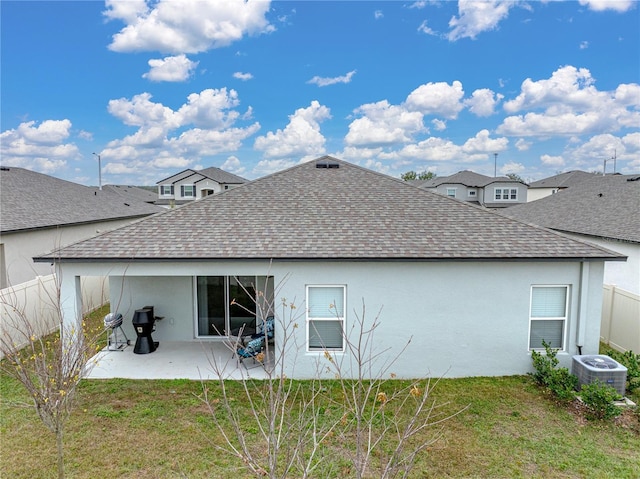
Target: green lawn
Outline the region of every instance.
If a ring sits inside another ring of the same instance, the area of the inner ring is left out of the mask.
[[[588,422],[574,408],[557,405],[527,377],[493,378],[444,379],[437,386],[433,396],[442,407],[438,414],[448,414],[466,407],[463,412],[443,424],[440,438],[419,456],[411,478],[640,478],[640,427],[638,416],[629,412],[616,422]],[[217,449],[222,441],[209,412],[199,398],[203,388],[199,382],[183,380],[166,381],[90,380],[80,384],[77,407],[68,423],[65,447],[67,477],[92,479],[102,477],[161,478],[239,478],[252,477],[239,461]],[[0,434],[0,477],[33,479],[56,477],[55,439],[40,422],[32,408],[17,407],[15,403],[28,400],[21,386],[6,376],[0,376]],[[335,442],[325,468],[316,477],[353,478],[352,470],[339,448],[349,446]],[[244,429],[255,439],[256,424],[251,421],[240,383],[229,383],[231,402],[248,417]],[[214,381],[208,385],[215,396],[218,387]],[[327,383],[327,394],[332,394],[333,383]],[[439,429],[433,428],[425,434],[435,434]]]

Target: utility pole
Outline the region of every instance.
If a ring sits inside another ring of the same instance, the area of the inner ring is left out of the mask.
[[[102,190],[101,170],[101,158],[99,154],[94,153],[91,153],[96,156],[98,160],[99,170],[99,190]]]

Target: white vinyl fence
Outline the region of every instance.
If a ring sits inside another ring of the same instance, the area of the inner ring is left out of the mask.
[[[640,296],[634,294],[611,285],[604,285],[603,298],[603,304],[601,324],[601,341],[607,344],[613,348],[622,352],[630,350],[640,354]]]
[[[54,332],[59,327],[58,286],[55,275],[39,276],[35,279],[21,284],[0,290],[0,334],[19,345],[27,345],[27,339],[24,335],[27,330],[32,331],[40,337]],[[108,284],[107,278],[97,277],[83,277],[81,280],[83,315],[101,306],[107,302],[109,297]],[[24,320],[28,321],[28,328],[24,324]]]

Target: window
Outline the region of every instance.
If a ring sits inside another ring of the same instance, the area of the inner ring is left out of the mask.
[[[469,190],[468,192],[468,196],[471,197],[476,197],[477,195],[477,190],[473,189],[474,190]]]
[[[308,351],[320,351],[327,350],[342,351],[344,347],[344,334],[345,286],[307,286],[307,344]]]
[[[196,302],[197,306],[196,337],[223,337],[238,333],[241,328],[247,333],[254,332],[259,322],[273,315],[273,293],[274,289],[273,276],[197,276],[196,281]]]
[[[195,197],[195,185],[181,185],[181,196],[184,197]]]
[[[513,200],[513,201],[517,200],[517,188],[495,188],[495,201],[506,200]]]
[[[530,328],[529,349],[532,350],[544,349],[542,342],[543,340],[555,349],[564,349],[564,341],[568,311],[568,302],[569,290],[568,286],[533,286],[531,290]]]
[[[174,195],[174,186],[172,185],[161,185],[160,188],[160,194],[164,196]]]
[[[455,198],[456,196],[456,188],[447,188],[446,191],[446,195],[449,197]]]

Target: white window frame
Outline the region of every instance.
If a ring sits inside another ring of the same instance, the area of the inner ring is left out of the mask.
[[[559,285],[532,285],[530,292],[529,323],[529,330],[527,343],[529,351],[537,351],[544,350],[543,346],[531,348],[531,335],[533,322],[544,321],[562,321],[562,338],[560,348],[556,345],[552,345],[552,349],[558,349],[565,352],[566,348],[567,327],[568,323],[570,296],[571,291],[569,285],[557,284]],[[563,315],[559,316],[534,316],[533,313],[534,289],[543,289],[544,288],[563,288],[565,291],[565,302]]]
[[[518,201],[518,188],[494,188],[494,197],[495,201]],[[514,196],[512,199],[512,195]]]
[[[306,286],[306,344],[306,352],[311,353],[318,353],[326,351],[339,352],[344,352],[345,348],[345,322],[346,300],[346,285],[342,284],[311,284]],[[342,308],[341,315],[337,311],[332,315],[311,317],[310,306],[310,291],[315,288],[342,288]],[[328,348],[310,347],[310,335],[314,322],[319,322],[322,321],[338,321],[341,323],[342,335],[342,348]]]
[[[184,184],[186,185],[181,185],[181,196],[184,198],[195,198],[196,194],[196,188],[194,184]],[[190,188],[192,194],[188,195],[186,193],[186,188]]]
[[[477,197],[477,190],[475,189],[472,189],[468,190],[468,197]]]
[[[160,195],[163,196],[171,196],[175,193],[173,193],[174,188],[173,185],[160,185]],[[166,192],[167,188],[169,192]]]
[[[446,195],[447,197],[456,198],[456,197],[457,191],[456,193],[457,188],[446,188]]]

